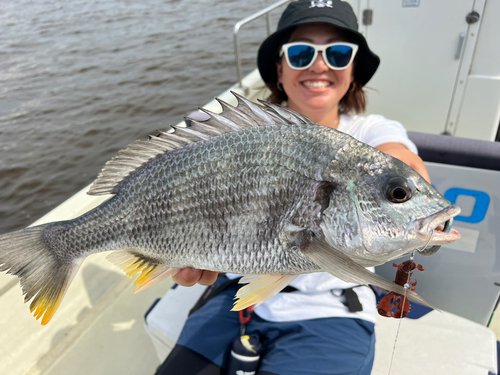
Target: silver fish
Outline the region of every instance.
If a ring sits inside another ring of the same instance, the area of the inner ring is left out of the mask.
[[[416,249],[452,242],[460,237],[457,231],[445,233],[436,228],[460,212],[409,166],[341,132],[315,124],[308,118],[283,107],[266,103],[255,104],[235,94],[239,100],[236,108],[219,100],[224,112],[218,114],[203,110],[211,116],[207,122],[192,121],[192,127],[178,127],[132,144],[107,163],[89,191],[90,195],[114,195],[109,200],[74,220],[49,223],[0,236],[0,270],[20,277],[26,303],[33,298],[30,308],[36,318],[46,324],[51,320],[74,276],[87,255],[113,250],[108,258],[131,276],[141,273],[135,282],[139,291],[156,283],[185,267],[245,274],[234,309],[238,310],[271,298],[301,273],[326,271],[348,282],[376,285],[425,303],[417,294],[370,272],[364,267],[378,265],[410,253]]]

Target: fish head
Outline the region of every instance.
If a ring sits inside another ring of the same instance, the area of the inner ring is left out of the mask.
[[[461,238],[457,230],[443,231],[444,224],[460,213],[460,208],[452,204],[413,169],[399,160],[383,154],[383,158],[368,161],[373,164],[360,166],[343,181],[337,179],[337,188],[332,190],[328,207],[323,211],[321,227],[328,243],[342,251],[360,264],[367,266],[375,266],[411,253],[415,250],[422,250],[430,246],[439,246],[453,242]]]

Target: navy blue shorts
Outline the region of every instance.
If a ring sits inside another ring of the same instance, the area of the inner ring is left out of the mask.
[[[342,318],[328,318],[286,322],[271,322],[260,318],[254,312],[246,328],[246,334],[259,334],[264,348],[260,370],[282,375],[297,375],[370,374],[373,365],[375,342],[374,324],[360,319]],[[235,293],[240,286],[236,285],[227,289],[209,301],[188,319],[177,343],[201,355],[220,367],[224,367],[230,346],[241,330],[237,312],[231,312]],[[219,285],[228,279],[220,278],[215,285]]]

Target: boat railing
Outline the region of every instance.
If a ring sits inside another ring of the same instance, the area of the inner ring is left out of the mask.
[[[281,0],[276,3],[264,9],[257,12],[250,16],[243,19],[235,24],[234,29],[234,37],[235,59],[237,71],[238,79],[239,86],[246,91],[247,88],[244,87],[242,83],[243,77],[241,62],[240,49],[238,37],[238,33],[241,27],[261,17],[266,16],[267,30],[267,35],[271,35],[271,23],[270,12],[279,7],[285,4],[290,2],[292,0]]]

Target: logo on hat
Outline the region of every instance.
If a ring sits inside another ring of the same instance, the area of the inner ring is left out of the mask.
[[[309,8],[318,7],[322,8],[323,7],[328,7],[332,8],[332,0],[315,0],[317,1],[311,0],[311,4]]]

